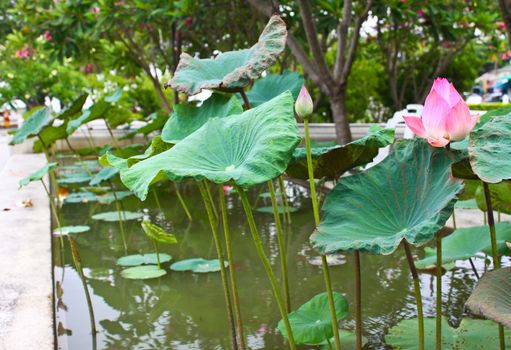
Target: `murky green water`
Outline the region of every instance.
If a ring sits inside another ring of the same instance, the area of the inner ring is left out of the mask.
[[[158,279],[141,281],[124,279],[120,276],[121,268],[115,265],[115,259],[125,255],[118,224],[91,220],[90,216],[96,213],[115,210],[115,205],[85,204],[67,204],[62,207],[63,225],[90,225],[92,231],[76,235],[97,321],[97,349],[229,349],[229,341],[220,273],[198,274],[168,271],[167,275]],[[240,202],[234,193],[228,196],[229,217],[233,239],[234,256],[246,333],[250,349],[286,349],[285,343],[275,327],[280,317],[266,276],[255,250]],[[415,316],[415,299],[404,253],[400,250],[390,257],[362,255],[364,332],[369,341],[365,349],[385,349],[384,336],[388,329],[400,321]],[[144,212],[152,221],[176,234],[179,244],[171,246],[161,246],[161,251],[172,255],[173,261],[194,257],[217,258],[206,215],[196,186],[191,182],[181,188],[193,213],[193,223],[189,223],[168,182],[159,187],[158,194],[161,210],[152,194],[144,203],[132,196],[121,202],[125,210]],[[90,329],[89,316],[82,286],[73,264],[67,241],[63,257],[59,249],[58,238],[54,238],[55,276],[57,296],[58,349],[94,349]],[[310,201],[301,187],[289,185],[287,194],[292,196],[292,205],[301,209],[292,215],[292,224],[286,230],[292,304],[295,308],[324,289],[321,268],[308,262],[316,255],[307,242],[313,228]],[[457,325],[463,314],[463,305],[474,286],[475,278],[467,265],[461,264],[444,276],[444,311],[453,325]],[[354,300],[354,275],[352,255],[342,256],[343,264],[331,267],[334,289],[345,294],[352,308]],[[275,228],[272,214],[255,213],[258,226],[277,276],[280,270]],[[126,223],[128,254],[152,252],[152,244],[145,238],[138,221]],[[422,289],[426,315],[434,316],[434,298],[435,276],[422,274]],[[352,316],[341,322],[343,328],[354,330],[354,321]],[[252,204],[256,200],[259,188],[250,193]],[[269,199],[260,198],[258,205],[271,205]]]

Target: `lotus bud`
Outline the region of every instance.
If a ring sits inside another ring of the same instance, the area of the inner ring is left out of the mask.
[[[437,78],[434,83],[426,99],[423,112],[422,117],[404,116],[405,124],[418,136],[427,139],[428,143],[435,147],[442,147],[453,141],[463,140],[470,132],[479,120],[479,116],[471,117],[469,108],[453,85],[444,78]]]
[[[313,110],[313,103],[312,99],[305,86],[304,84],[301,89],[295,104],[295,111],[298,116],[302,119],[309,117],[312,114]]]

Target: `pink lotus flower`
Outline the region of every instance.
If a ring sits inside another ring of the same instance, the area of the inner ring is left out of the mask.
[[[424,14],[424,10],[423,9],[419,9],[417,12],[418,16],[422,17]]]
[[[435,147],[442,147],[446,145],[451,141],[463,140],[470,132],[478,121],[479,117],[471,117],[469,108],[452,84],[446,78],[437,78],[434,82],[432,89],[426,99],[422,117],[423,118],[408,116],[404,118],[406,124],[417,136],[427,139],[428,143]]]
[[[302,87],[295,103],[295,110],[297,115],[302,119],[308,117],[313,111],[313,103],[312,99],[305,86],[304,84]]]
[[[234,187],[230,186],[224,185],[223,188],[224,195],[229,195],[231,192],[233,188]]]
[[[53,39],[51,35],[50,30],[49,32],[48,30],[44,32],[44,37],[47,41],[51,41]]]

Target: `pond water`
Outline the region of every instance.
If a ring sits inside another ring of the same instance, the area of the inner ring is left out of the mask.
[[[54,237],[54,269],[56,288],[56,317],[58,349],[229,349],[229,340],[220,273],[196,274],[188,272],[175,272],[168,269],[169,263],[163,264],[168,274],[160,278],[151,280],[128,280],[121,277],[121,268],[115,264],[116,259],[125,255],[118,223],[90,220],[93,214],[115,210],[115,205],[103,205],[96,203],[64,204],[62,209],[63,225],[90,225],[91,231],[75,235],[92,299],[98,332],[96,342],[91,337],[89,317],[84,291],[72,261],[69,245],[66,240],[64,251],[60,250],[58,238]],[[264,270],[255,250],[239,199],[235,193],[227,196],[231,229],[236,270],[246,336],[250,349],[283,349],[287,348],[276,327],[280,317]],[[415,302],[411,279],[403,250],[399,250],[391,256],[362,255],[363,311],[364,332],[369,342],[364,349],[389,349],[384,343],[384,336],[388,329],[402,320],[415,316]],[[191,182],[180,186],[192,213],[193,221],[189,223],[168,181],[157,186],[158,202],[152,192],[144,203],[132,196],[122,200],[124,210],[143,212],[153,222],[174,233],[179,241],[176,245],[161,245],[161,252],[170,254],[174,261],[194,257],[217,258],[206,214],[196,186]],[[324,289],[321,267],[311,264],[317,255],[308,245],[308,238],[313,229],[313,219],[308,194],[302,187],[287,183],[287,191],[293,206],[300,209],[292,215],[292,223],[285,230],[291,291],[292,307],[296,308]],[[475,278],[468,264],[458,264],[457,268],[444,274],[444,314],[448,316],[451,325],[457,326],[463,314],[463,305],[475,284]],[[342,293],[348,298],[352,311],[354,300],[354,267],[352,254],[340,256],[343,264],[331,267],[334,290]],[[255,212],[256,221],[277,276],[280,270],[275,226],[271,214]],[[129,254],[153,252],[153,247],[143,233],[139,221],[129,221],[125,226]],[[425,314],[431,316],[435,314],[435,277],[429,274],[421,274]],[[255,188],[250,194],[251,202],[260,206],[271,205],[270,199],[257,196],[267,188]],[[341,323],[343,329],[354,330],[353,313]],[[217,193],[216,186],[212,186],[213,194]],[[422,249],[416,254],[423,256]]]

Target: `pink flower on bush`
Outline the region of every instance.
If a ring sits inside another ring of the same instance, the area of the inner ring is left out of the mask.
[[[424,14],[424,13],[423,9],[419,9],[417,12],[418,16],[422,17]]]
[[[100,8],[98,7],[92,7],[91,12],[95,14],[98,14],[100,12]]]
[[[53,39],[51,34],[50,31],[48,31],[48,30],[44,32],[44,37],[47,41],[51,41]]]
[[[93,67],[91,63],[88,63],[85,68],[85,73],[88,74],[92,73],[93,69]]]
[[[35,51],[28,48],[23,48],[21,49],[16,51],[16,57],[21,58],[29,58]]]
[[[469,108],[453,85],[444,78],[437,78],[434,82],[433,86],[425,102],[422,118],[409,116],[404,117],[405,123],[417,136],[427,139],[428,143],[435,147],[442,147],[446,145],[451,141],[463,140],[470,132],[478,121],[479,117],[471,117]]]

